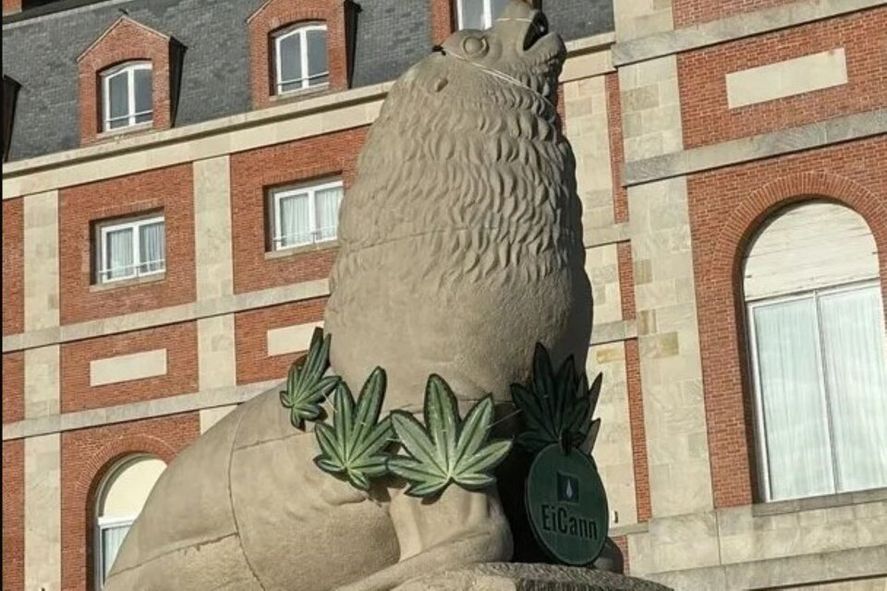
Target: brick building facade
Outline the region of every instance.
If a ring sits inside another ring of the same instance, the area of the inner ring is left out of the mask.
[[[629,572],[682,589],[884,589],[887,584],[887,459],[887,368],[887,10],[885,0],[542,0],[553,29],[563,32],[569,49],[559,94],[564,129],[574,148],[595,314],[588,371],[605,373],[595,457],[610,497],[611,533],[624,551]],[[98,588],[118,517],[126,518],[146,461],[168,461],[236,405],[279,383],[322,319],[337,242],[319,222],[327,197],[352,184],[358,152],[393,80],[463,22],[472,1],[492,13],[490,0],[253,0],[219,5],[207,0],[3,1],[3,262],[3,591],[82,591]],[[326,31],[320,71],[305,57],[295,78],[285,79],[285,39],[313,43],[304,22]],[[819,340],[811,354],[822,376],[805,391],[806,344],[802,316]],[[122,116],[111,108],[111,77],[127,81]],[[803,396],[813,389],[823,398],[822,429]],[[313,222],[289,213],[293,196],[308,199]],[[831,309],[860,320],[837,331],[828,321]],[[790,327],[774,349],[767,330]],[[147,68],[151,86],[138,86]],[[792,475],[779,467],[794,460]]]

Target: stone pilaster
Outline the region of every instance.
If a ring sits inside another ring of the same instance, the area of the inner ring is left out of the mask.
[[[60,434],[25,438],[24,503],[25,535],[24,563],[25,588],[46,591],[59,591],[61,587],[61,563]],[[60,318],[58,190],[24,197],[24,328],[26,332],[58,329]],[[59,414],[60,408],[60,347],[56,345],[24,350],[24,403],[26,419]]]
[[[39,591],[60,591],[61,587],[61,505],[60,435],[56,433],[25,439],[25,453],[24,486],[25,496],[24,519],[25,538],[24,571],[25,589]]]
[[[198,305],[233,295],[233,272],[229,156],[219,157],[193,162],[195,221],[195,257]],[[234,320],[233,313],[198,319],[198,376],[200,391],[236,387],[236,370]],[[224,407],[200,410],[201,433],[205,431],[234,407]]]

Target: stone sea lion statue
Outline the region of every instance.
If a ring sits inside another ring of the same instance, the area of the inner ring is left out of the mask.
[[[566,50],[559,36],[548,32],[544,15],[519,0],[513,0],[488,31],[462,30],[409,70],[394,84],[360,156],[356,182],[342,202],[339,250],[324,327],[331,336],[330,367],[356,392],[376,365],[385,368],[389,379],[384,410],[421,411],[425,382],[433,372],[447,380],[463,406],[491,392],[498,405],[509,403],[508,385],[528,378],[534,343],[543,342],[557,360],[572,355],[583,368],[591,326],[591,293],[584,267],[580,204],[576,193],[573,154],[556,123],[556,86]],[[104,591],[233,591],[386,590],[431,571],[482,562],[507,561],[512,555],[512,537],[495,487],[473,492],[452,485],[432,501],[405,496],[402,482],[386,477],[364,492],[318,469],[311,459],[318,453],[314,433],[294,429],[275,389],[242,404],[180,454],[160,478],[120,550]]]

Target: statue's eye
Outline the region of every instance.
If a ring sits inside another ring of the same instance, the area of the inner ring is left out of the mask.
[[[486,53],[487,49],[487,43],[484,38],[472,37],[467,37],[462,43],[462,47],[466,54],[472,56],[477,56]]]

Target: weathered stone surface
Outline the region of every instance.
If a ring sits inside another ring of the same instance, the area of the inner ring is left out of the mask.
[[[539,564],[489,563],[472,566],[462,569],[423,576],[397,587],[395,591],[669,591],[667,587],[648,581],[591,569]]]
[[[509,385],[528,378],[532,350],[538,341],[546,346],[557,364],[571,354],[580,368],[586,363],[591,327],[591,291],[584,265],[585,254],[573,149],[557,128],[554,100],[565,47],[557,36],[546,32],[536,13],[526,3],[514,0],[488,32],[459,31],[444,43],[441,51],[408,70],[391,91],[358,159],[358,179],[341,204],[339,231],[340,250],[331,277],[332,292],[325,313],[325,331],[332,335],[331,365],[355,390],[378,364],[389,372],[385,408],[419,409],[420,395],[431,372],[444,377],[460,400],[476,400],[491,392],[496,401],[510,402]]]
[[[509,384],[528,378],[534,344],[545,343],[557,363],[571,355],[582,368],[588,352],[592,296],[584,265],[583,231],[572,149],[558,128],[555,95],[566,48],[559,36],[547,32],[544,18],[525,1],[512,0],[491,30],[457,32],[436,52],[409,70],[393,87],[360,155],[356,183],[348,190],[340,217],[340,249],[333,275],[324,329],[331,335],[330,366],[356,393],[375,366],[385,367],[389,379],[384,408],[420,411],[427,377],[434,372],[446,379],[462,402],[473,401],[491,392],[497,402],[510,402]],[[512,534],[495,486],[472,492],[453,485],[432,500],[405,496],[403,483],[393,478],[379,479],[365,492],[319,470],[312,462],[318,451],[311,422],[304,431],[293,427],[274,387],[232,411],[169,464],[123,544],[104,591],[144,591],[285,589],[289,591],[387,591],[422,573],[508,559],[513,555]]]

